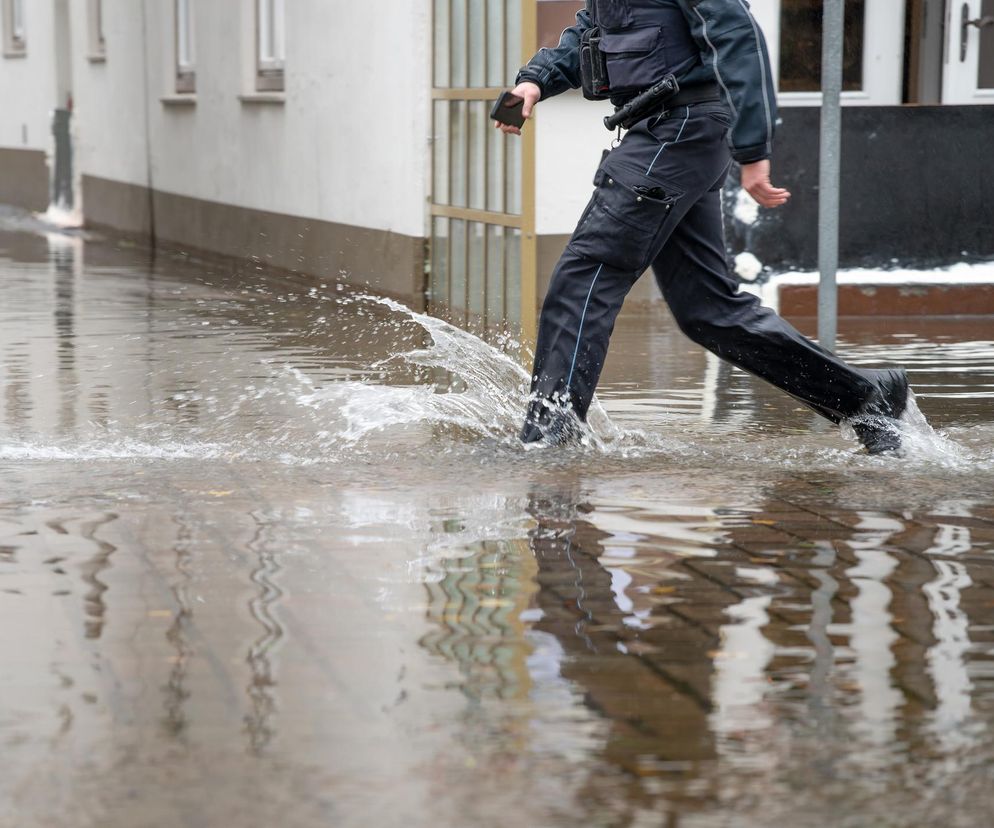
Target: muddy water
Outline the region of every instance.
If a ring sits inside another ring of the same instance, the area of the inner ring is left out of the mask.
[[[853,440],[683,340],[662,310],[622,317],[585,447],[523,450],[514,440],[527,374],[500,350],[398,305],[248,265],[239,272],[107,242],[43,235],[27,219],[0,219],[0,649],[0,826],[322,825],[735,826],[974,826],[988,822],[994,719],[994,325],[989,319],[842,324],[843,352],[861,365],[907,364],[921,409],[906,424],[909,452],[902,460],[864,457]]]

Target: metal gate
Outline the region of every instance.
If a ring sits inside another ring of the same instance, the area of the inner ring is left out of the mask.
[[[503,89],[509,88],[519,67],[534,52],[536,41],[536,0],[433,0],[433,143],[429,309],[465,327],[483,331],[510,328],[527,341],[534,338],[536,321],[535,142],[534,127],[525,128],[523,136],[505,136],[488,120],[490,106]]]

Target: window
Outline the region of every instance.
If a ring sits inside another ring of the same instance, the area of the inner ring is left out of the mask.
[[[23,55],[26,51],[26,37],[24,11],[24,0],[3,0],[4,50],[5,55],[12,56]]]
[[[106,49],[103,26],[102,0],[88,0],[88,56],[91,61],[101,61],[105,58]]]
[[[176,93],[192,93],[196,91],[196,71],[194,29],[193,20],[193,0],[176,0]]]
[[[904,65],[905,13],[907,4],[902,0],[846,0],[843,54],[843,104],[890,105],[901,103]],[[751,0],[752,12],[765,34],[781,105],[820,105],[822,27],[824,0]]]
[[[781,13],[779,85],[780,92],[816,92],[821,90],[822,25],[823,0],[782,0]],[[860,91],[863,87],[864,20],[865,12],[863,0],[850,0],[845,5],[843,60],[843,91]]]
[[[285,87],[284,77],[285,55],[285,0],[257,0],[257,51],[256,90],[261,91],[282,91]]]

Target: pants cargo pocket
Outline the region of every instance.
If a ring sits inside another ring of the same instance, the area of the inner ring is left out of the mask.
[[[630,187],[599,172],[596,181],[598,185],[568,244],[577,253],[620,270],[640,273],[647,268],[656,252],[656,243],[678,194],[663,191],[660,187],[647,185]]]

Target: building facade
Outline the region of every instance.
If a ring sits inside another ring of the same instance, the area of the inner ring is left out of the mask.
[[[592,104],[573,92],[543,103],[522,139],[502,137],[488,123],[489,104],[536,47],[553,45],[583,3],[578,0],[431,0],[383,5],[309,0],[0,0],[3,47],[0,70],[0,200],[42,212],[50,203],[96,227],[110,227],[167,244],[242,257],[371,287],[470,322],[512,322],[531,332],[544,282],[588,197],[594,165],[611,138],[599,123],[606,104]],[[994,0],[846,0],[842,262],[938,261],[994,256],[989,212],[994,196],[988,160],[994,110]],[[796,194],[790,209],[743,221],[730,183],[730,252],[749,250],[769,267],[811,266],[815,255],[821,0],[752,0],[752,10],[767,36],[781,110],[774,174]]]

